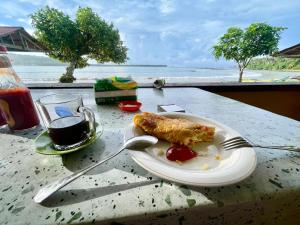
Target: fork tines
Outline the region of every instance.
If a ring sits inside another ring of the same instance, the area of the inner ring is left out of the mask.
[[[229,139],[222,142],[220,144],[224,149],[225,150],[229,150],[237,148],[247,147],[251,147],[252,146],[248,141],[241,137],[235,137],[230,139]]]
[[[296,152],[300,152],[300,148],[299,148],[295,146],[286,146],[288,145],[280,146],[263,146],[255,144],[253,144],[249,141],[242,137],[233,137],[235,138],[231,138],[220,143],[221,146],[225,151],[238,148],[249,147],[265,148],[269,149],[286,150]]]

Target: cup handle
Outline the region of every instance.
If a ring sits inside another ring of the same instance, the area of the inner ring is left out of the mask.
[[[96,125],[94,112],[89,108],[87,107],[80,107],[79,110],[79,112],[82,112],[85,116],[89,122],[90,132],[91,135],[92,133],[92,136],[95,132],[96,134]]]

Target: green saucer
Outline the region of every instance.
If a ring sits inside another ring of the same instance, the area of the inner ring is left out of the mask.
[[[71,153],[82,149],[90,145],[96,141],[102,134],[103,133],[102,131],[98,131],[93,135],[86,140],[83,144],[77,147],[72,148],[67,150],[56,150],[53,145],[52,141],[49,136],[47,131],[43,131],[35,140],[35,148],[36,152],[41,154],[48,155],[61,155]]]

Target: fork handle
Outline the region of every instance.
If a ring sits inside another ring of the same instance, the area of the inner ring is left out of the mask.
[[[292,146],[264,146],[258,145],[254,145],[251,147],[263,148],[272,149],[285,150],[289,151],[300,152],[300,148],[299,148]]]

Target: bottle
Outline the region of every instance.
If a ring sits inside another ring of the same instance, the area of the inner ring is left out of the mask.
[[[39,124],[39,120],[32,98],[29,90],[21,81],[13,69],[10,61],[7,55],[7,49],[3,46],[0,45],[0,110],[4,116],[8,127],[12,130],[22,130],[26,129],[33,128]]]

